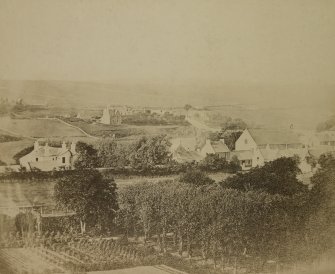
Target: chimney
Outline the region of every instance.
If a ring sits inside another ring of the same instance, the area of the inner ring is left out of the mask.
[[[224,144],[225,144],[225,140],[223,138],[221,139],[219,140]]]
[[[34,150],[38,150],[39,148],[39,144],[37,140],[34,142]]]
[[[73,142],[72,141],[70,150],[72,154],[76,154],[76,144],[77,143]]]
[[[66,150],[66,144],[64,140],[62,143],[62,150]]]

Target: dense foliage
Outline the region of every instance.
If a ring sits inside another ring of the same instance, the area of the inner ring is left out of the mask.
[[[267,163],[262,167],[253,168],[249,173],[240,173],[221,182],[221,186],[225,188],[237,189],[243,191],[258,190],[265,191],[271,194],[294,195],[307,190],[307,186],[303,185],[297,178],[297,175],[300,171],[298,167],[298,160],[295,158],[287,158],[283,157]]]
[[[18,141],[22,139],[23,138],[12,136],[13,135],[1,134],[0,137],[0,143],[9,142]]]
[[[321,131],[334,130],[335,128],[335,115],[332,116],[327,120],[326,121],[321,123],[317,125],[317,131]]]
[[[225,158],[220,157],[219,155],[213,154],[208,154],[204,159],[200,161],[199,165],[199,169],[206,171],[213,171],[213,172],[217,171],[221,171],[229,173],[235,173],[241,170],[241,167],[239,162],[238,159],[233,158],[232,160],[228,162]]]
[[[181,174],[179,179],[181,183],[182,182],[188,184],[193,184],[198,186],[211,184],[215,182],[215,181],[208,176],[203,172],[199,170],[193,170],[191,169]]]
[[[90,170],[86,170],[81,172],[77,172],[63,177],[58,180],[55,186],[55,199],[59,207],[76,212],[76,217],[82,222],[82,232],[85,231],[85,224],[91,227],[97,227],[98,230],[105,231],[111,226],[115,213],[118,208],[117,204],[116,185],[113,180],[105,180],[98,171]]]

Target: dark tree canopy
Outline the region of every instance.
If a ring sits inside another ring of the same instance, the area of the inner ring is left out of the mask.
[[[335,129],[335,115],[332,116],[327,120],[326,121],[321,123],[317,125],[317,131],[324,131],[331,130]]]
[[[180,181],[181,182],[198,186],[211,184],[215,182],[214,180],[210,178],[207,174],[202,171],[193,169],[191,170],[189,170],[182,174],[181,175],[179,179]]]
[[[55,186],[55,199],[58,205],[62,208],[75,211],[78,219],[86,223],[90,226],[98,225],[100,229],[105,230],[111,226],[115,213],[118,208],[117,202],[116,185],[114,180],[105,180],[97,170],[82,170],[63,177],[58,180]]]
[[[163,165],[168,164],[171,160],[171,152],[169,151],[170,143],[168,140],[166,135],[159,135],[151,137],[143,137],[132,146],[129,157],[130,165],[134,168],[149,168],[158,165]]]
[[[95,168],[99,166],[98,156],[98,152],[97,151],[93,146],[93,145],[82,142],[79,141],[76,145],[77,157],[77,158],[74,163],[75,168],[78,169],[82,169]]]
[[[221,182],[221,186],[225,188],[229,188],[241,190],[245,191],[254,190],[260,190],[272,194],[293,195],[300,192],[306,191],[307,187],[300,182],[297,178],[297,175],[300,171],[298,167],[298,162],[296,158],[287,158],[283,157],[267,163],[262,167],[258,167],[251,170],[250,172],[242,174],[238,174],[232,177],[227,178],[225,181]]]
[[[240,167],[239,161],[229,161],[229,162],[224,158],[220,157],[219,155],[213,154],[209,154],[199,163],[199,167],[203,170],[210,171],[222,171],[232,173],[236,173],[236,172],[241,170],[241,165]]]

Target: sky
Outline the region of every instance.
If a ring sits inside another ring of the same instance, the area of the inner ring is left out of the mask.
[[[298,98],[307,103],[330,104],[335,101],[335,1],[325,0],[141,0],[0,0],[0,80],[48,80],[108,83],[120,90],[135,90],[147,96],[150,92],[163,97],[169,92],[172,104],[179,100],[174,97],[190,98],[200,103],[205,98],[208,103],[224,103],[229,97],[229,103],[246,102],[257,96],[256,102],[268,101],[276,97],[281,105]]]

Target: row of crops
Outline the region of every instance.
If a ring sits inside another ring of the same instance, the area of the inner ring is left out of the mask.
[[[125,245],[111,238],[75,238],[68,235],[55,234],[51,233],[47,235],[40,235],[33,233],[21,238],[19,234],[13,235],[8,235],[6,241],[2,241],[2,248],[0,248],[0,262],[2,262],[0,269],[5,269],[7,273],[49,273],[61,273],[65,271],[76,272],[83,272],[103,270],[123,268],[142,264],[147,260],[148,254],[134,245]],[[43,267],[40,267],[41,263]]]

